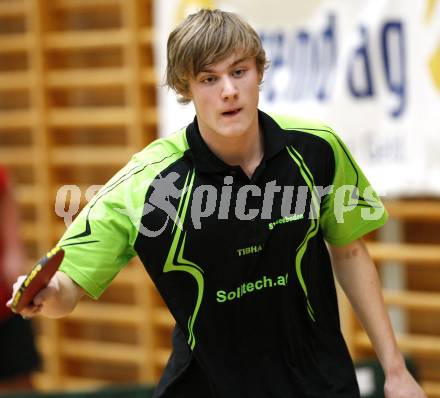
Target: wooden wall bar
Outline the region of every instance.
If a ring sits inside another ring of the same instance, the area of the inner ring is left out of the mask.
[[[396,309],[402,313],[406,320],[405,330],[397,333],[400,349],[414,360],[421,382],[430,398],[440,397],[440,234],[440,199],[431,199],[389,201],[385,203],[391,217],[391,222],[399,223],[402,233],[402,241],[392,241],[380,239],[376,235],[368,241],[369,250],[378,267],[379,273],[390,261],[404,275],[404,286],[400,289],[384,288],[384,300],[391,311]],[[342,314],[344,329],[350,350],[356,359],[362,359],[373,355],[369,340],[357,321],[344,296]]]
[[[57,241],[64,230],[63,208],[85,205],[87,188],[104,183],[139,150],[156,137],[156,80],[152,53],[153,7],[152,0],[0,0],[0,162],[11,171],[22,216],[22,234],[26,247],[28,267]],[[142,267],[135,261],[124,270],[98,303],[86,299],[69,318],[58,321],[37,319],[38,344],[44,359],[44,367],[36,377],[37,386],[44,389],[74,388],[98,385],[113,382],[156,382],[169,353],[168,337],[173,323]],[[67,196],[57,216],[55,209],[57,193],[66,184],[77,186],[77,197]]]

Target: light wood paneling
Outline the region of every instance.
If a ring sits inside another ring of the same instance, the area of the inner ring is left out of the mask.
[[[53,212],[58,189],[65,184],[76,185],[80,192],[79,203],[82,208],[87,202],[85,194],[89,186],[103,184],[138,151],[151,141],[157,128],[155,96],[146,97],[155,91],[156,83],[152,57],[141,56],[143,52],[152,53],[152,0],[9,0],[0,2],[0,18],[14,19],[15,32],[0,32],[0,55],[3,63],[0,72],[0,95],[8,96],[8,106],[0,109],[0,160],[10,170],[15,181],[17,201],[27,216],[21,225],[22,237],[29,251],[26,262],[29,268],[36,260],[35,253],[42,255],[55,244],[65,229],[64,221]],[[34,376],[40,389],[68,389],[95,386],[117,380],[127,382],[156,382],[169,354],[169,343],[163,344],[164,327],[168,335],[174,323],[155,320],[155,316],[165,308],[141,264],[135,261],[124,269],[99,301],[84,300],[70,316],[62,320],[36,319],[35,324],[38,335],[37,342],[44,359],[43,370]],[[128,336],[126,341],[115,341],[122,335]],[[68,208],[70,199],[66,197],[67,203],[61,204]]]

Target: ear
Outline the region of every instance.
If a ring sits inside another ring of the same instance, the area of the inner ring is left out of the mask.
[[[192,100],[192,97],[189,91],[187,90],[185,93],[181,92],[176,92],[177,94],[177,100],[179,104],[185,105],[189,104]]]
[[[258,84],[261,85],[263,81],[264,73],[265,72],[264,68],[261,70],[260,71],[257,65],[258,80]]]
[[[187,102],[191,102],[192,100],[193,99],[191,94],[189,90],[187,90],[187,92],[181,94],[182,98]]]
[[[188,80],[185,81],[185,86],[181,92],[179,93],[183,100],[187,103],[191,102],[193,98],[192,95],[190,87],[190,84]]]

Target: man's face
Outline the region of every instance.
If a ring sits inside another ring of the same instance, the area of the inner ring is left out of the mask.
[[[258,130],[258,115],[257,110],[259,98],[259,87],[260,77],[256,65],[255,58],[245,58],[239,53],[235,53],[221,61],[209,66],[194,78],[189,79],[189,98],[193,101],[196,111],[199,127],[203,137],[216,138],[238,137],[247,133]]]

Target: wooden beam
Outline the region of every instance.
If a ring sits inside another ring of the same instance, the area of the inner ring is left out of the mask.
[[[431,382],[427,381],[425,382],[421,382],[421,385],[423,389],[429,398],[440,398],[440,382]]]
[[[418,263],[420,264],[437,266],[440,261],[440,245],[432,244],[395,243],[368,242],[367,245],[369,251],[372,257],[375,261],[386,261],[391,260],[400,261],[403,263]]]
[[[167,363],[170,357],[171,352],[167,349],[156,349],[155,352],[155,357],[154,355],[155,362],[157,366],[164,367]]]
[[[151,68],[144,68],[141,72],[141,79],[143,84],[150,85],[154,85],[158,84],[158,80],[157,80],[155,68],[149,67]]]
[[[158,308],[154,310],[152,320],[153,321],[155,325],[162,327],[171,328],[176,324],[176,322],[173,317],[168,310],[169,309],[163,308]]]
[[[2,72],[0,75],[0,91],[14,90],[25,89],[29,88],[31,84],[31,76],[29,72],[11,72]]]
[[[87,390],[101,388],[112,384],[112,382],[108,380],[99,379],[86,377],[63,376],[63,390],[71,391],[71,390],[76,392],[81,389],[89,389]],[[63,396],[61,394],[60,398]]]
[[[403,352],[407,352],[413,354],[423,354],[424,356],[436,358],[440,355],[440,337],[438,336],[407,334],[397,335],[397,341],[400,348]],[[371,349],[371,344],[366,332],[360,331],[354,337],[356,346],[365,349]]]
[[[128,305],[92,302],[86,302],[84,301],[79,303],[75,310],[65,319],[67,320],[81,322],[91,322],[108,323],[118,325],[135,325],[139,324],[142,317],[142,312],[141,308]]]
[[[53,71],[48,74],[48,85],[53,88],[66,88],[111,87],[124,85],[128,79],[130,71],[126,68],[96,68],[90,69],[83,69],[61,70]]]
[[[53,164],[58,166],[63,165],[73,166],[77,165],[92,166],[121,166],[128,162],[133,153],[124,146],[119,147],[108,147],[104,148],[78,147],[70,148],[72,147],[59,147],[51,151],[51,159]]]
[[[125,66],[131,69],[130,77],[125,87],[125,100],[128,107],[134,110],[133,118],[127,129],[127,144],[131,147],[133,151],[137,151],[141,149],[143,145],[143,127],[142,114],[143,100],[141,80],[141,74],[140,76],[142,58],[141,57],[139,37],[140,26],[140,18],[141,8],[138,0],[133,0],[128,2],[124,2],[121,11],[122,24],[129,33],[130,37],[123,49],[123,60]]]
[[[26,221],[21,223],[20,230],[21,238],[26,242],[36,242],[38,239],[38,224],[32,221]]]
[[[158,121],[157,107],[149,107],[144,109],[143,118],[143,122],[147,125],[153,125],[153,126],[157,125]]]
[[[80,9],[87,9],[106,8],[118,6],[121,4],[121,0],[58,0],[54,2],[53,8],[57,9],[72,10],[74,11]]]
[[[146,275],[141,275],[141,270],[131,267],[127,267],[120,272],[112,282],[112,286],[131,286],[136,285],[140,283],[145,286],[146,280]]]
[[[408,291],[398,291],[384,290],[384,298],[387,305],[390,305],[402,307],[410,309],[428,311],[440,311],[440,293],[431,293]]]
[[[35,113],[31,110],[32,111],[26,110],[15,110],[13,111],[4,111],[0,112],[0,129],[11,129],[30,128],[35,122]]]
[[[0,36],[0,53],[12,53],[16,52],[27,51],[30,45],[31,41],[31,35],[28,33],[19,33],[17,34],[11,34]]]
[[[0,148],[0,160],[3,165],[8,166],[29,166],[33,165],[34,151],[31,149],[22,149],[14,148],[14,150],[4,148]]]
[[[36,205],[39,203],[41,196],[41,189],[33,185],[17,185],[15,189],[15,197],[18,203],[23,206],[28,205]]]
[[[73,31],[65,31],[61,33],[50,33],[45,38],[45,47],[49,49],[56,49],[60,50],[71,49],[84,49],[105,48],[118,47],[123,45],[128,41],[129,35],[129,31],[118,29],[109,30],[95,30]]]
[[[143,360],[143,357],[139,350],[138,346],[129,344],[84,340],[69,338],[61,338],[61,352],[64,356],[69,358],[89,360],[97,362],[119,363],[128,364],[137,364]]]
[[[1,2],[0,3],[0,17],[13,17],[22,16],[24,13],[26,9],[23,0],[13,0],[15,1]]]
[[[141,30],[140,29],[139,38],[140,42],[145,45],[152,45],[154,42],[154,32],[152,28],[145,28]]]
[[[407,220],[415,220],[440,221],[440,201],[438,200],[394,200],[384,201],[384,204],[388,211],[391,217]]]
[[[52,108],[52,109],[49,115],[49,122],[51,126],[62,127],[70,127],[87,126],[104,127],[125,126],[133,119],[133,112],[131,109],[124,107],[96,107],[95,109],[87,108]]]

